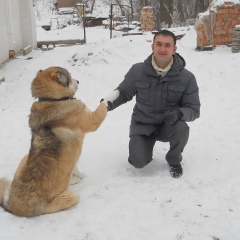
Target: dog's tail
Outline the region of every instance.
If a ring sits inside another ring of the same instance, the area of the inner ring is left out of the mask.
[[[10,189],[11,185],[11,182],[5,179],[0,179],[0,206],[4,206],[2,207],[7,208],[7,203],[9,196]]]

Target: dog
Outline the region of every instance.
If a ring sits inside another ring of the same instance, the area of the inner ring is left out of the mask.
[[[7,211],[15,215],[20,216],[30,217],[57,212],[71,207],[79,202],[79,195],[68,189],[69,184],[77,183],[81,177],[80,173],[77,168],[76,164],[81,154],[84,137],[86,133],[96,131],[104,120],[107,114],[107,108],[106,103],[102,102],[94,112],[90,111],[86,105],[80,100],[73,98],[78,86],[78,81],[74,80],[66,69],[59,67],[50,67],[44,70],[40,70],[32,82],[31,87],[32,97],[39,99],[32,104],[29,120],[29,125],[32,135],[29,153],[22,159],[17,169],[12,182],[5,179],[0,179],[0,205]]]

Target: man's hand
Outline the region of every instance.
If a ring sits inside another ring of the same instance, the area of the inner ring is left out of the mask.
[[[109,111],[113,110],[113,103],[111,101],[107,101],[107,103],[106,103],[103,98],[102,100],[101,98],[100,103],[104,101],[105,105],[106,104],[108,112]]]
[[[109,111],[113,110],[114,106],[113,107],[113,102],[119,97],[120,93],[120,91],[116,89],[117,90],[115,90],[109,94],[106,98],[100,100],[100,102],[104,102],[106,104],[108,111]]]
[[[166,123],[172,124],[179,120],[180,119],[182,115],[179,109],[178,108],[174,108],[174,109],[169,110],[164,113],[163,116],[163,121]]]

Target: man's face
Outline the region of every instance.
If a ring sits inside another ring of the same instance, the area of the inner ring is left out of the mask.
[[[172,58],[172,54],[173,56],[176,52],[177,48],[178,47],[174,46],[174,41],[172,37],[170,36],[159,35],[155,37],[155,40],[153,44],[152,45],[152,50],[156,64],[161,68],[164,68],[171,62]]]

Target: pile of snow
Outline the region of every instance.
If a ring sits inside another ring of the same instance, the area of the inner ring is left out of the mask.
[[[211,0],[210,9],[212,10],[218,8],[220,6],[227,5],[231,4],[229,5],[235,5],[240,4],[240,0],[232,0],[228,1],[224,0],[213,0],[212,2]]]
[[[45,31],[43,28],[39,27],[37,27],[37,40],[40,41],[56,40],[60,40],[79,39],[83,39],[84,37],[84,31],[82,27],[77,25],[73,25],[66,27],[67,28],[53,30],[49,31]]]
[[[196,52],[196,32],[191,28],[183,38],[177,42],[178,52],[186,59],[187,69],[195,74],[200,89],[201,115],[199,119],[189,124],[190,128],[190,138],[183,154],[183,176],[179,179],[175,179],[170,176],[165,157],[169,147],[167,143],[156,142],[153,154],[153,161],[143,169],[135,169],[128,162],[129,127],[134,100],[109,113],[102,125],[97,131],[86,136],[81,157],[78,166],[87,176],[79,184],[69,187],[81,195],[79,204],[62,212],[31,218],[21,218],[14,216],[0,208],[0,239],[15,240],[43,240],[74,240],[121,240],[125,239],[142,240],[239,240],[240,198],[239,186],[240,182],[239,146],[240,142],[239,113],[240,98],[239,94],[240,88],[238,71],[240,59],[240,54],[232,54],[230,48],[224,46],[218,47],[213,52]],[[87,44],[68,47],[57,47],[52,51],[33,50],[30,54],[31,60],[14,59],[1,66],[0,75],[5,77],[5,82],[0,84],[0,177],[12,178],[21,158],[29,151],[31,135],[28,125],[28,117],[33,101],[30,90],[31,82],[38,71],[54,65],[65,67],[69,70],[74,78],[79,80],[79,88],[76,97],[81,99],[93,110],[98,106],[100,99],[117,87],[132,64],[142,61],[150,54],[153,35],[149,32],[136,36],[121,37],[109,39],[109,30],[97,28],[87,28]],[[69,37],[74,36],[75,28],[66,28],[69,32]],[[73,55],[79,56],[79,60],[73,61]]]

